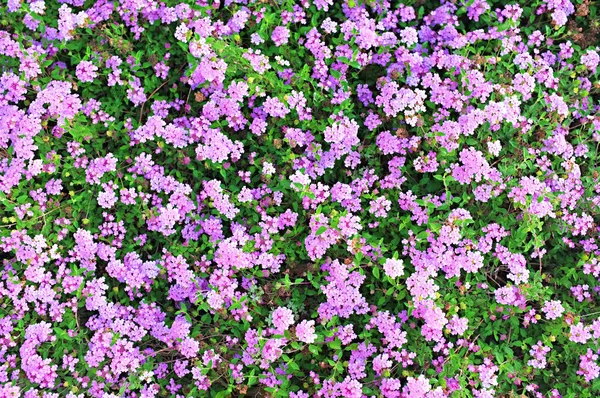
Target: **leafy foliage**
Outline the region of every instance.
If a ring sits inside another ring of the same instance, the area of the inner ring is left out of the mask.
[[[9,0],[0,10],[0,397],[312,396],[325,397],[594,397],[600,389],[598,280],[600,183],[597,157],[600,139],[597,4],[587,0],[536,0],[519,4],[479,0],[463,2],[348,0],[181,2],[67,0],[56,2]]]

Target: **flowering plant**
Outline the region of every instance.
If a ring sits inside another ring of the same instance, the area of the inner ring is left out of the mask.
[[[600,174],[597,158],[600,140],[598,8],[590,0],[539,0],[510,4],[502,1],[276,0],[169,1],[143,0],[9,0],[0,7],[0,397],[226,397],[230,396],[439,398],[444,397],[594,397],[600,389],[599,228]]]

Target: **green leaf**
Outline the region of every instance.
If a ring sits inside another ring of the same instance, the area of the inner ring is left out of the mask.
[[[329,344],[330,347],[336,350],[340,350],[341,348],[341,342],[340,340],[336,338],[335,340],[330,343]]]
[[[328,230],[328,227],[326,226],[322,226],[317,229],[319,230],[317,230],[315,235],[318,236],[324,233],[324,232]]]
[[[374,266],[373,269],[373,274],[376,279],[380,279],[380,271],[378,267],[376,266]]]
[[[231,388],[226,389],[228,390],[223,390],[219,392],[215,395],[215,398],[222,398],[229,397],[232,390]]]

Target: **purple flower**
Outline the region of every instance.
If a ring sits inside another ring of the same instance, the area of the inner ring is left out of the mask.
[[[277,26],[273,31],[271,38],[277,47],[288,43],[288,40],[290,36],[290,32],[289,31],[286,27],[282,26]]]
[[[78,79],[82,82],[92,82],[96,78],[98,69],[92,62],[88,61],[81,61],[76,68],[76,75]]]
[[[592,50],[588,50],[581,58],[581,63],[587,67],[592,73],[596,73],[597,66],[600,64],[600,57],[596,51]]]

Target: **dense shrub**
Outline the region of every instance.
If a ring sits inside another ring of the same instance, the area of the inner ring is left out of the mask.
[[[9,0],[0,5],[0,397],[224,397],[228,396],[353,397],[591,397],[600,394],[599,216],[600,190],[598,159],[600,132],[597,36],[600,32],[596,6],[590,1],[549,0],[512,4],[496,1],[281,0],[206,2],[78,0],[42,1]]]

